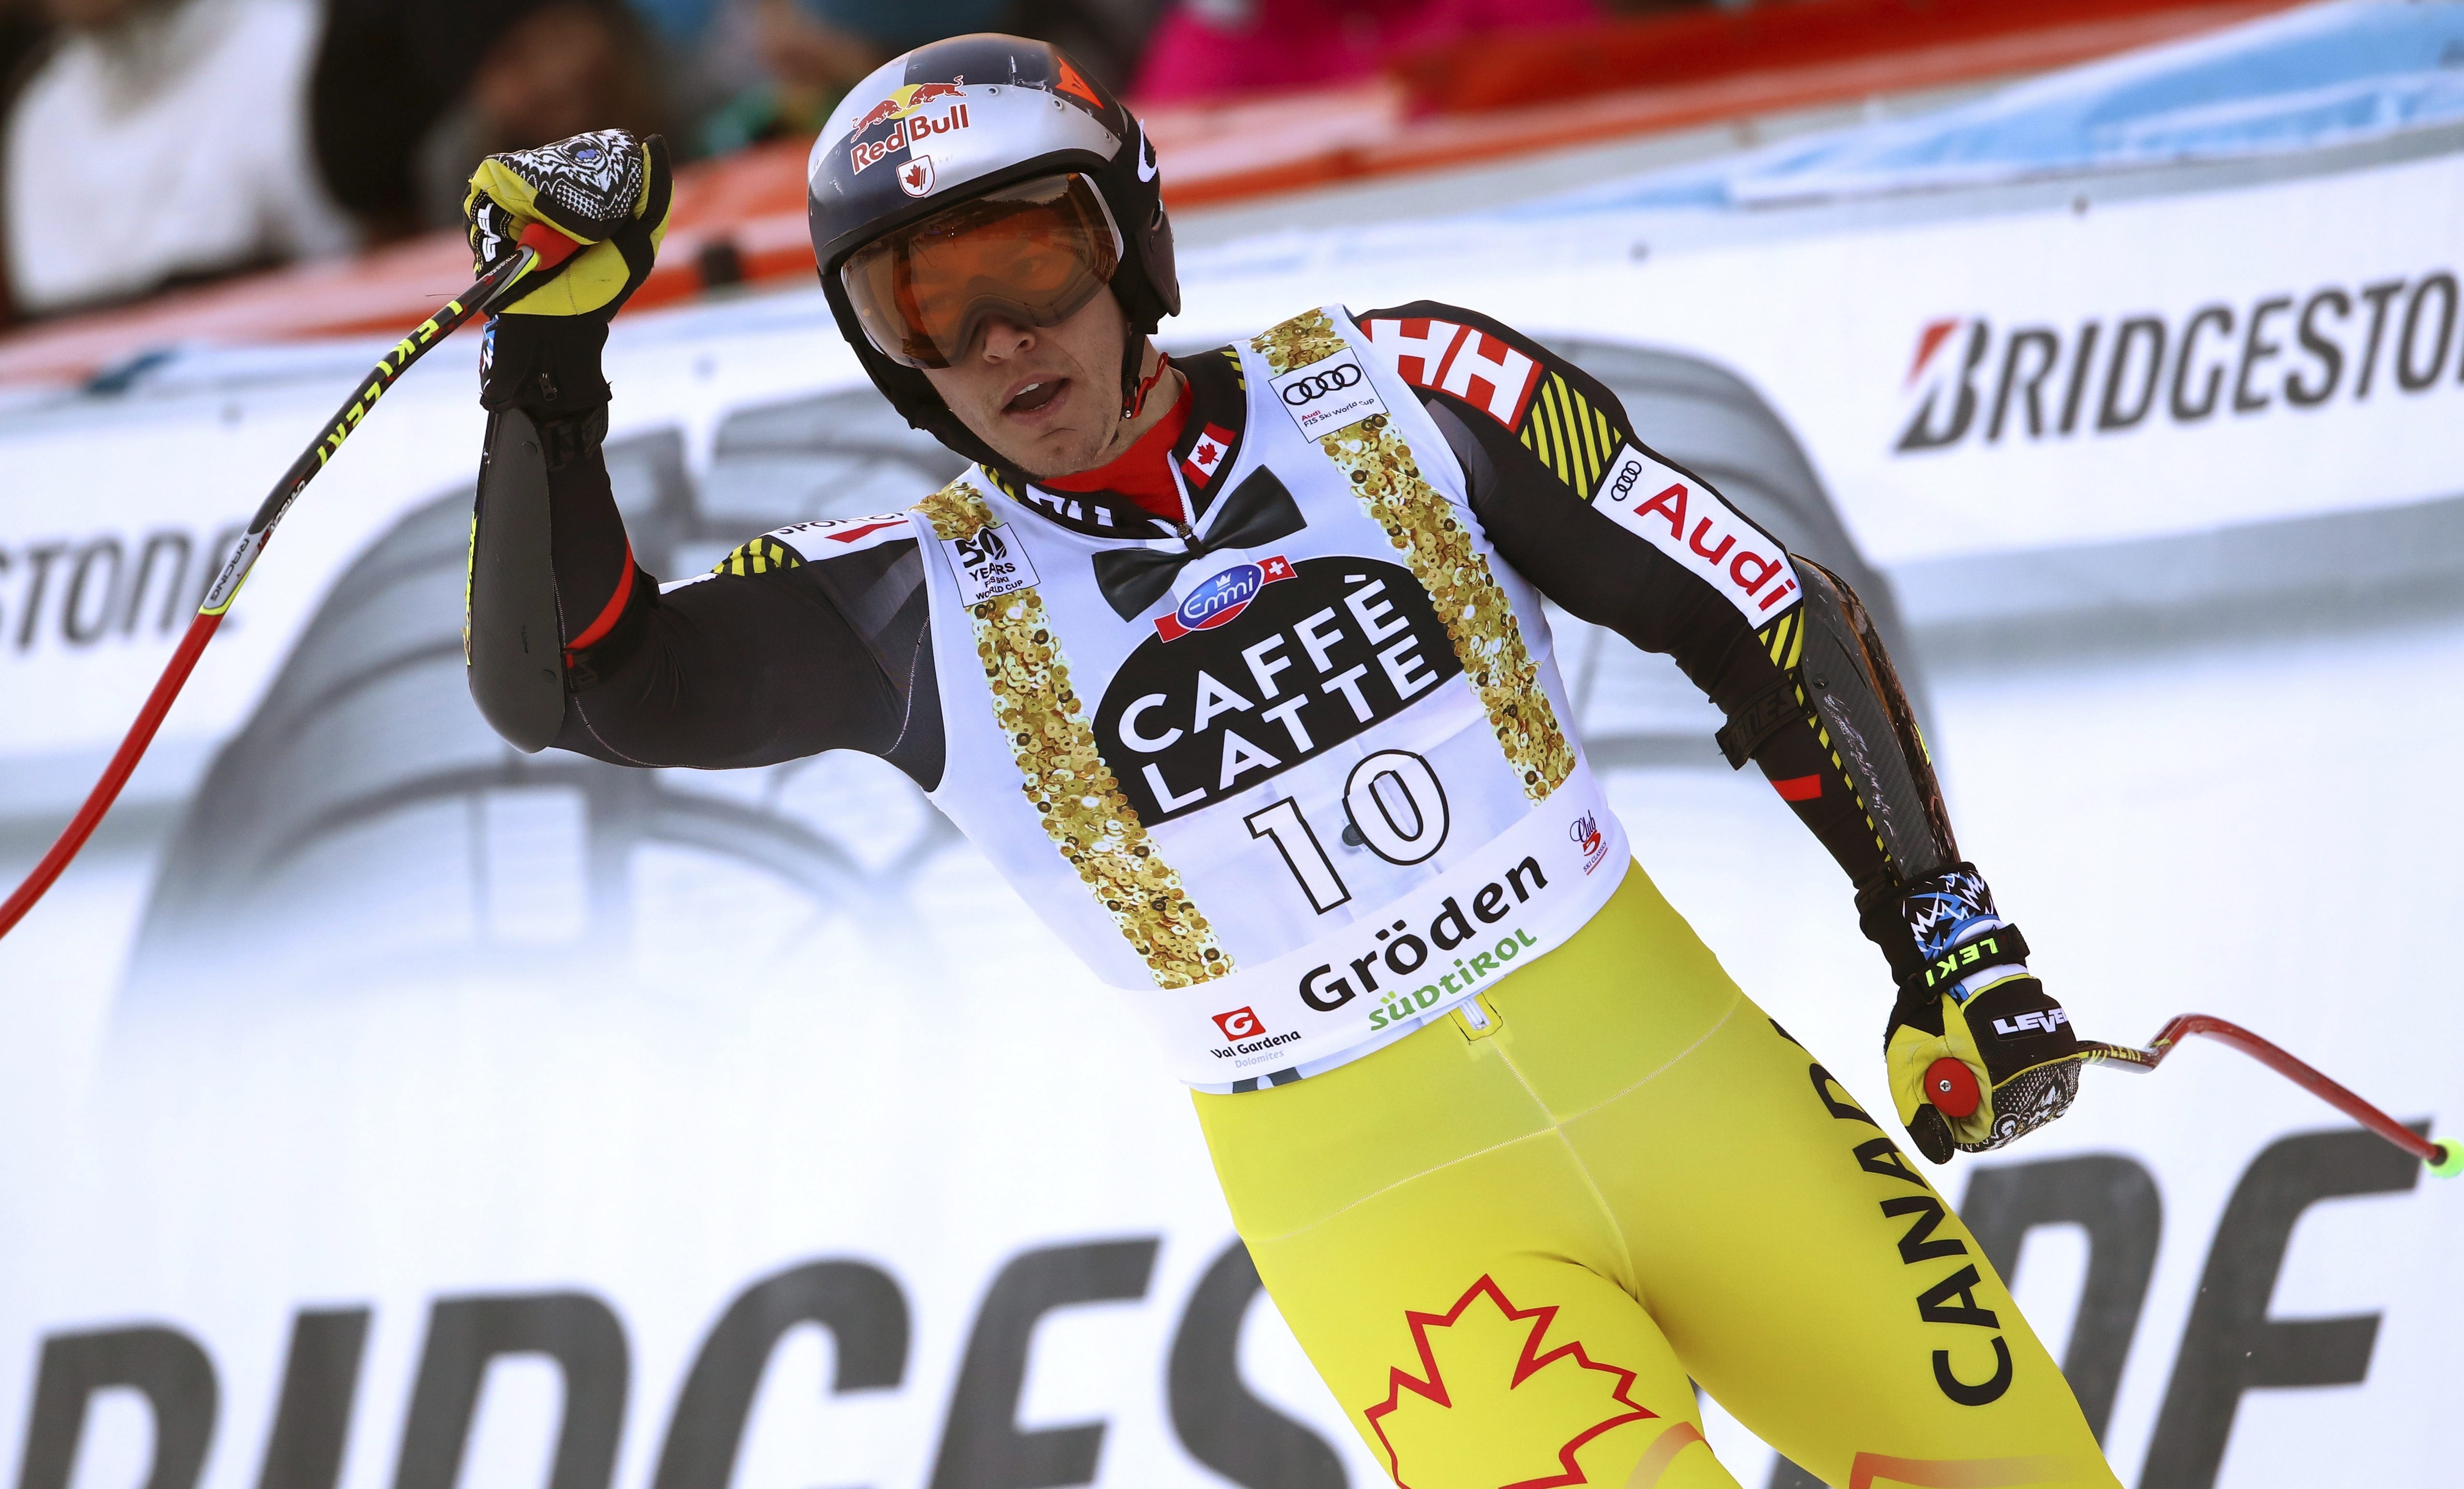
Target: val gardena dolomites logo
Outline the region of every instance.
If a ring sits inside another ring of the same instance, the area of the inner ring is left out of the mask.
[[[1228,1042],[1225,1046],[1210,1047],[1210,1054],[1218,1060],[1229,1061],[1235,1070],[1271,1059],[1286,1058],[1275,1053],[1280,1047],[1293,1043],[1303,1037],[1298,1030],[1268,1033],[1266,1026],[1251,1007],[1243,1007],[1212,1015],[1212,1019]]]

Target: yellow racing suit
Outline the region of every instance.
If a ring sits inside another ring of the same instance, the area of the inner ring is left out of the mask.
[[[970,833],[1141,1008],[1190,1005],[1178,1049],[1238,1225],[1273,1297],[1369,1446],[1410,1489],[1731,1483],[1701,1441],[1689,1376],[1797,1463],[1837,1485],[2112,1485],[2078,1407],[1979,1249],[1887,1131],[1735,988],[1638,868],[1611,895],[1617,833],[1530,805],[1587,776],[1557,732],[1534,598],[1526,639],[1489,580],[1521,586],[1677,662],[1728,718],[1717,743],[1734,766],[1752,763],[1856,884],[1859,916],[1903,990],[1891,1029],[1928,1060],[2017,1028],[2020,1053],[2058,1043],[2050,999],[2013,1004],[2017,941],[1957,850],[1910,707],[1854,593],[1641,445],[1611,390],[1540,344],[1475,312],[1420,301],[1338,323],[1339,308],[1183,363],[1188,411],[1168,453],[1189,521],[1176,525],[1116,492],[1040,490],[1024,473],[985,464],[917,511],[795,523],[740,546],[705,578],[664,589],[635,562],[598,447],[605,391],[594,357],[505,317],[491,381],[524,417],[496,425],[473,533],[474,573],[527,596],[525,612],[473,590],[473,639],[523,634],[521,612],[561,618],[566,661],[555,744],[623,764],[723,767],[863,748],[999,831]],[[1987,1052],[1994,1097],[1934,1145],[1990,1148],[2059,1113],[2077,1075]],[[1416,878],[1448,820],[1487,812],[1465,847],[1540,833],[1452,890]],[[1353,411],[1353,465],[1287,408],[1317,397]],[[1936,1008],[1974,963],[1999,980],[1953,1028]],[[1217,973],[1282,959],[1300,979],[1218,994]],[[1306,323],[1331,372],[1259,361]],[[1376,504],[1427,476],[1461,477],[1462,502]],[[1520,930],[1526,898],[1586,896],[1583,914]],[[1357,944],[1301,955],[1321,917]],[[1349,744],[1391,722],[1411,751]],[[1441,708],[1463,709],[1463,728],[1410,734]],[[1359,379],[1385,389],[1384,414],[1359,415]],[[1353,1018],[1360,1041],[1298,1033]]]
[[[1705,1442],[1689,1376],[1771,1445],[1833,1486],[2117,1486],[2069,1389],[1977,1244],[1912,1161],[1804,1049],[1741,991],[1636,865],[1606,909],[1565,945],[1455,1013],[1365,1057],[1288,1086],[1194,1099],[1240,1232],[1282,1314],[1372,1452],[1407,1489],[1535,1489],[1551,1484],[1735,1489]]]

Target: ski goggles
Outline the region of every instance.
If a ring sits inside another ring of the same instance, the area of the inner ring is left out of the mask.
[[[912,367],[947,367],[964,357],[987,321],[997,318],[1046,327],[1072,316],[1108,284],[1122,256],[1122,240],[1096,189],[1082,174],[1065,173],[1011,185],[954,206],[858,249],[841,266],[841,281],[872,345],[891,360]]]

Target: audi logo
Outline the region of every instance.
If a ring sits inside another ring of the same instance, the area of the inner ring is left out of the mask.
[[[1287,405],[1297,407],[1336,390],[1355,385],[1361,380],[1362,372],[1357,365],[1345,365],[1327,371],[1304,377],[1285,389],[1281,396]]]

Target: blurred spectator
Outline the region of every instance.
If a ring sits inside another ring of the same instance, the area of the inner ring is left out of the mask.
[[[1044,40],[1063,49],[1079,65],[1114,92],[1126,94],[1135,79],[1150,38],[1163,10],[1161,0],[1015,0],[1012,10],[998,29]]]
[[[1053,43],[1111,90],[1123,95],[1138,78],[1138,63],[1146,55],[1146,43],[1163,13],[1163,0],[1015,0],[996,30]]]
[[[1008,0],[742,0],[763,78],[715,110],[705,125],[705,143],[715,154],[761,139],[811,135],[822,127],[830,109],[853,84],[897,53],[946,36],[998,28]]]
[[[0,105],[13,98],[23,75],[53,30],[44,0],[0,0]]]
[[[1126,87],[1154,21],[1158,0],[634,0],[670,29],[689,15],[713,35],[746,39],[760,75],[707,112],[701,137],[709,153],[721,153],[759,139],[808,136],[818,131],[846,91],[893,55],[941,38],[979,31],[1004,32],[1052,41],[1111,87]]]
[[[43,8],[60,31],[7,110],[0,154],[0,207],[9,295],[19,315],[41,315],[134,298],[169,284],[211,278],[279,260],[348,251],[357,239],[351,224],[319,185],[307,137],[306,87],[320,21],[315,0],[46,0]]]
[[[1181,0],[1158,24],[1135,88],[1141,102],[1186,101],[1213,95],[1321,85],[1374,75],[1392,56],[1481,33],[1598,19],[1603,9],[1590,0]]]
[[[669,110],[655,76],[653,43],[625,0],[332,0],[331,19],[315,71],[312,106],[318,164],[327,187],[376,241],[457,223],[469,174],[486,154],[544,144],[583,130],[620,125],[644,133],[670,131]]]

